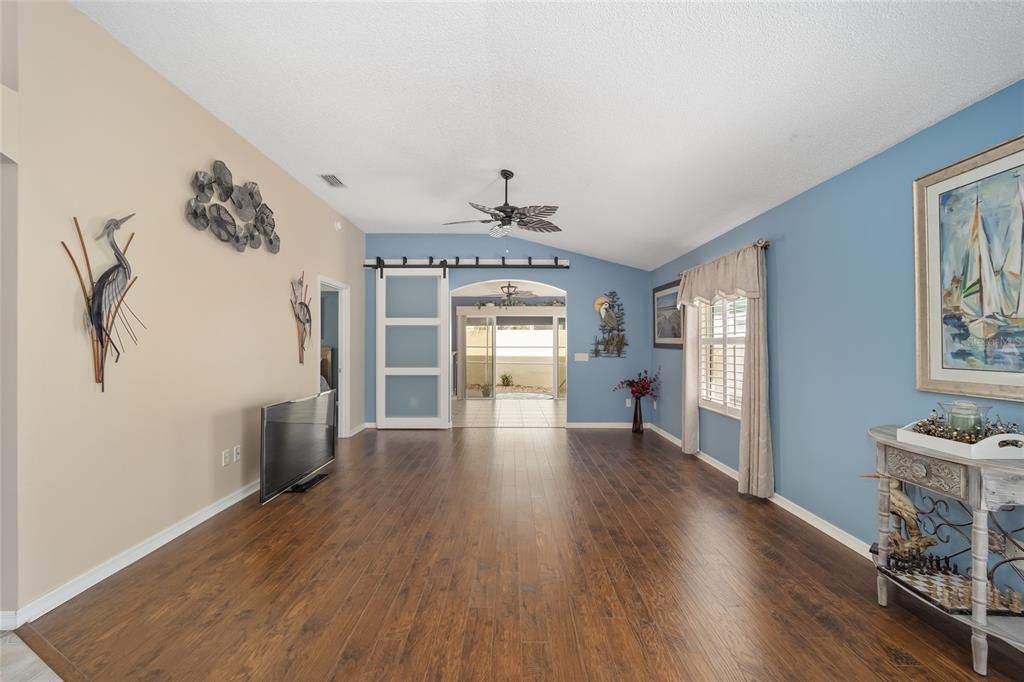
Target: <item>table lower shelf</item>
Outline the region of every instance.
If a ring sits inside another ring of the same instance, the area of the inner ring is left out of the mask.
[[[987,625],[980,625],[975,623],[970,615],[951,613],[919,593],[910,586],[888,575],[888,571],[879,568],[878,572],[892,584],[937,611],[968,626],[1004,641],[1018,649],[1024,652],[1024,618],[1009,616],[987,616]]]

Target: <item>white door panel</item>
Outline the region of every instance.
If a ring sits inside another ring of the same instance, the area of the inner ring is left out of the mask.
[[[450,428],[450,337],[448,281],[441,268],[389,268],[378,271],[376,279],[377,302],[376,329],[377,370],[377,428]]]

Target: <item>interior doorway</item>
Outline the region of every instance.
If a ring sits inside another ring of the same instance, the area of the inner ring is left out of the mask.
[[[346,284],[320,275],[319,279],[320,313],[320,336],[318,352],[315,356],[318,368],[318,392],[335,389],[337,393],[337,430],[339,438],[348,437],[352,434],[348,416],[350,399],[349,380],[350,376],[351,312],[350,287]]]
[[[452,425],[458,427],[564,427],[566,401],[568,394],[567,358],[567,311],[564,290],[539,283],[520,280],[494,280],[465,286],[452,291],[453,348]]]

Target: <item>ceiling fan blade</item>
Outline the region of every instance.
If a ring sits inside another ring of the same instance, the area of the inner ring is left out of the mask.
[[[542,233],[549,233],[561,231],[561,228],[545,220],[531,220],[527,221],[521,221],[517,224],[520,228],[530,231]]]
[[[473,202],[468,202],[470,206],[484,213],[489,215],[493,218],[500,219],[502,215],[499,211]]]
[[[470,220],[447,222],[441,225],[455,225],[459,224],[480,223],[487,223],[494,222],[493,218],[486,220]]]
[[[527,206],[516,209],[514,216],[514,220],[533,219],[542,219],[549,218],[557,212],[559,206],[549,206],[537,205],[535,206]]]

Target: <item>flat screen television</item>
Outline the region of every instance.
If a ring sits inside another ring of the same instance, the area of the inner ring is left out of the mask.
[[[264,504],[283,492],[295,487],[302,490],[301,484],[324,466],[334,461],[336,438],[336,390],[331,390],[304,398],[265,406],[261,410],[260,489],[260,503]]]

